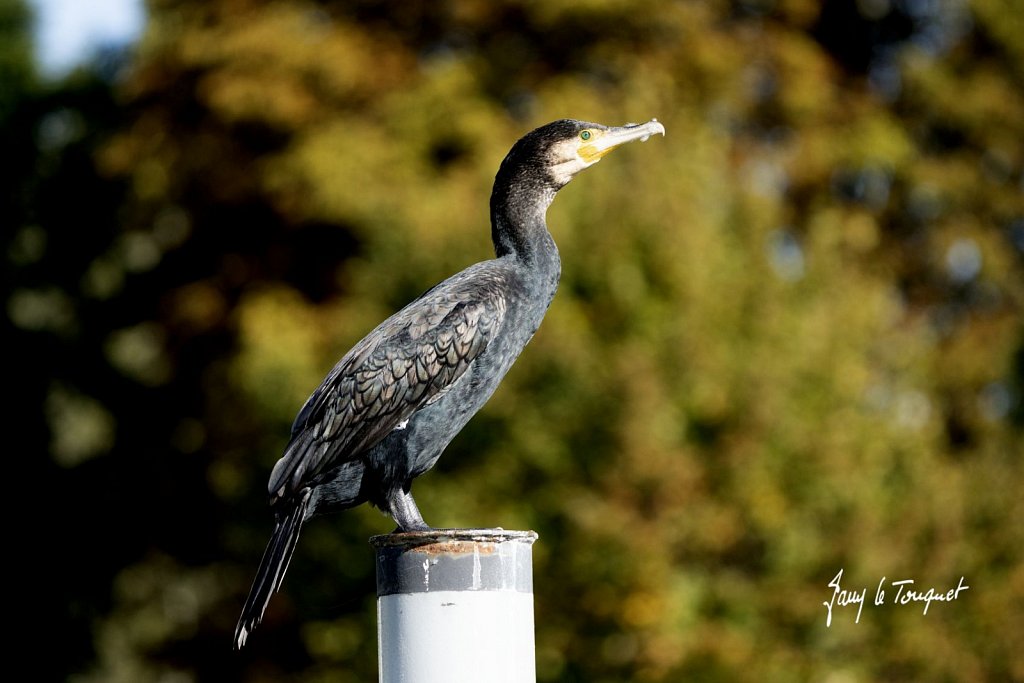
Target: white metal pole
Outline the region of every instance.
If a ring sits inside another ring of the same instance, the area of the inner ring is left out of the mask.
[[[535,664],[532,571],[532,545],[538,536],[533,531],[508,531],[500,529],[443,529],[420,532],[405,532],[373,537],[377,564],[379,683],[535,683]]]

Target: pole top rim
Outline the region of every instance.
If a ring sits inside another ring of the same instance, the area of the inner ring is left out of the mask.
[[[501,543],[516,542],[531,545],[538,539],[538,534],[531,530],[507,530],[500,528],[433,529],[418,531],[397,531],[387,534],[371,536],[370,543],[376,548],[413,548],[425,545],[456,542],[483,543]]]

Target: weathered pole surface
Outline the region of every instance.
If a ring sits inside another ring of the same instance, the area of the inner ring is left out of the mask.
[[[535,665],[532,569],[532,545],[538,536],[533,531],[508,531],[500,529],[443,529],[418,532],[404,532],[372,537],[377,565],[379,683],[535,683]]]

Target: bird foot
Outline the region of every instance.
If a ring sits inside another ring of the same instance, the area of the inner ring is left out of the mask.
[[[388,511],[390,515],[398,525],[396,532],[431,531],[432,527],[426,524],[410,492],[400,491],[388,500]]]

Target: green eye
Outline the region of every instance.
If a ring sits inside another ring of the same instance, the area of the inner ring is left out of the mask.
[[[588,130],[585,130],[580,133],[580,137],[583,141],[587,141],[588,140],[592,137],[592,133]]]

